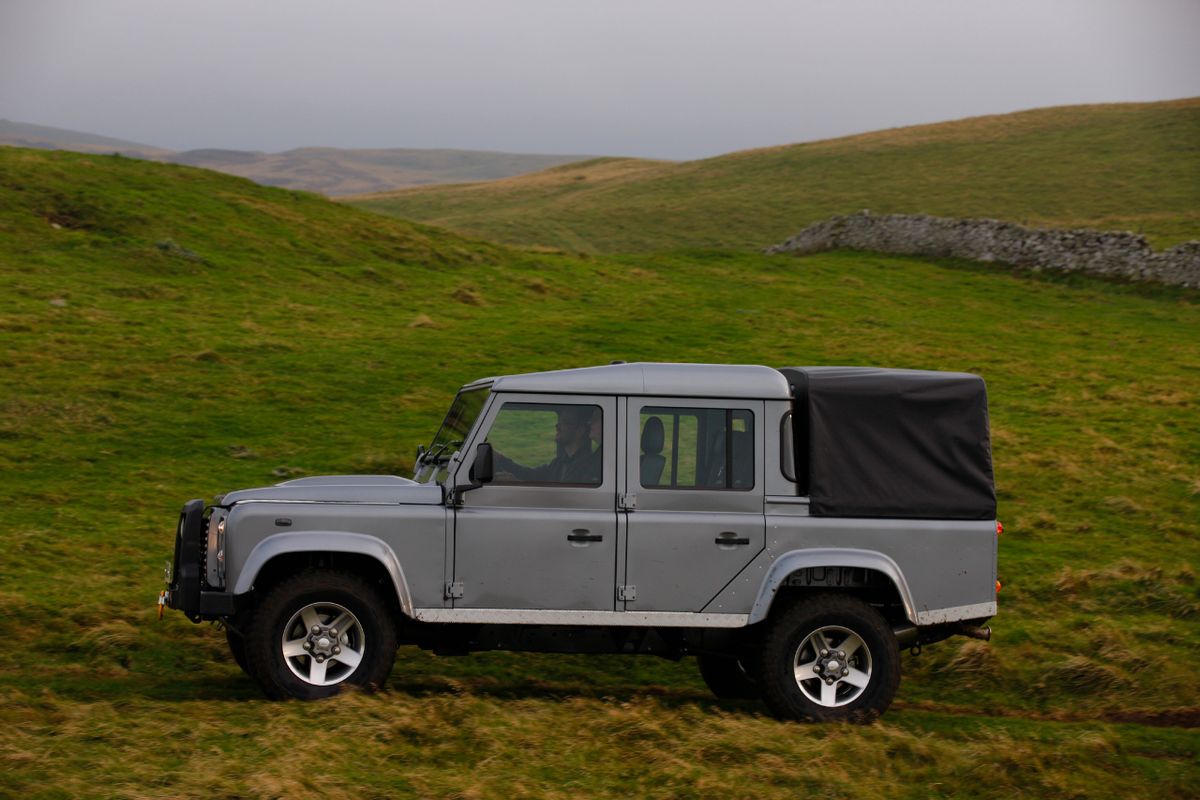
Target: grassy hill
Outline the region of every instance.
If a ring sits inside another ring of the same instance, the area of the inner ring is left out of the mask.
[[[1200,297],[1194,292],[1022,274],[958,263],[838,253],[802,258],[729,252],[589,258],[511,250],[216,173],[126,159],[0,148],[0,638],[0,795],[29,796],[550,796],[759,797],[787,793],[865,797],[1192,797],[1198,779],[1200,526]],[[152,609],[182,501],[296,475],[354,471],[404,472],[416,445],[429,439],[457,385],[483,375],[607,362],[613,358],[785,364],[851,363],[977,371],[988,379],[1000,501],[1002,590],[994,642],[950,641],[906,658],[899,700],[882,722],[864,729],[779,724],[754,703],[717,703],[704,690],[692,661],[499,654],[456,659],[402,650],[387,692],[315,704],[267,703],[230,660],[219,632]]]
[[[1200,237],[1200,98],[1158,103],[1061,107],[890,130],[832,140],[746,151],[685,164],[607,158],[564,166],[533,175],[485,184],[425,188],[350,199],[354,205],[381,213],[426,222],[497,241],[586,252],[637,252],[700,248],[757,249],[779,242],[816,220],[868,208],[875,213],[922,213],[958,217],[992,217],[1038,225],[1127,230],[1145,233],[1157,247]]]
[[[335,196],[434,184],[491,180],[532,172],[580,159],[579,155],[520,154],[490,151],[398,148],[356,149],[325,147],[308,147],[273,153],[212,148],[178,151],[65,129],[21,123],[0,119],[0,145],[71,151],[107,155],[112,153],[210,169],[251,179],[262,184]]]

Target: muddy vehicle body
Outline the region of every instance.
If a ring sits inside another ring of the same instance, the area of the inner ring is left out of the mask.
[[[704,680],[719,697],[760,697],[779,716],[805,720],[870,720],[886,709],[900,682],[900,650],[959,634],[984,638],[996,609],[997,534],[985,387],[981,378],[969,374],[845,367],[786,368],[650,363],[613,365],[484,379],[461,388],[431,445],[419,449],[413,476],[316,476],[228,494],[209,505],[193,499],[181,511],[168,585],[159,601],[193,619],[223,622],[234,657],[271,697],[318,698],[347,685],[382,686],[401,643],[448,655],[495,649],[697,657]]]

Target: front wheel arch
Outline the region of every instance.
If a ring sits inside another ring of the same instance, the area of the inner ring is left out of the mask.
[[[254,546],[239,570],[232,590],[235,595],[244,595],[253,589],[261,591],[263,585],[295,573],[306,566],[342,569],[360,568],[373,575],[383,573],[399,608],[406,616],[413,617],[413,605],[405,574],[392,548],[375,536],[343,531],[296,531],[271,535]]]

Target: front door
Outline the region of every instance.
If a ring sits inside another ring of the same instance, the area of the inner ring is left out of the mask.
[[[765,546],[763,435],[764,404],[760,401],[726,400],[718,401],[631,397],[628,402],[627,440],[624,479],[628,520],[628,549],[625,584],[635,598],[625,603],[625,611],[661,611],[700,612]]]
[[[464,494],[455,515],[454,588],[456,608],[577,610],[614,610],[617,542],[616,489],[617,420],[615,399],[607,397],[514,394],[496,394],[473,445],[486,440],[494,446],[494,482]]]

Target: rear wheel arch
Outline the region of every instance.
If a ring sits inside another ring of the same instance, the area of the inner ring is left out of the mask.
[[[796,603],[815,593],[838,592],[852,595],[878,608],[888,621],[894,623],[915,622],[916,614],[910,590],[898,566],[889,556],[875,551],[835,548],[816,548],[789,552],[776,559],[763,582],[748,620],[749,624],[759,623],[784,612]]]

